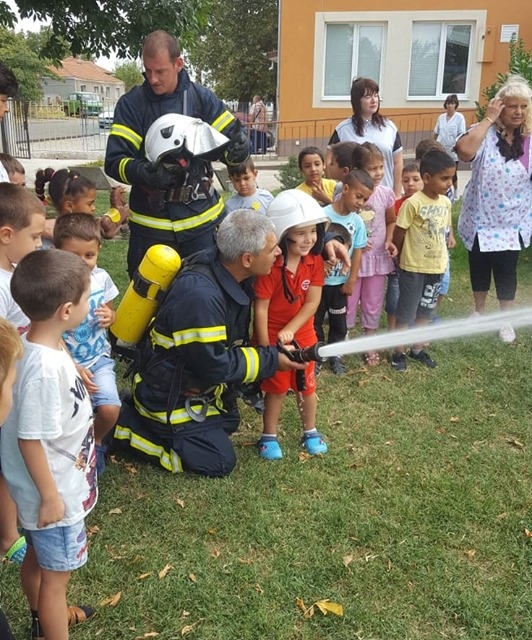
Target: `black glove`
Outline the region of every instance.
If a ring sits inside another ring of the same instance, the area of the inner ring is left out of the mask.
[[[146,160],[141,162],[138,166],[138,174],[142,181],[150,188],[166,191],[174,186],[177,178],[173,175],[161,164],[156,167],[150,162]]]
[[[242,128],[241,122],[237,119],[235,122],[233,130],[228,147],[225,153],[225,161],[227,165],[236,166],[246,161],[250,154],[249,142],[245,132]]]

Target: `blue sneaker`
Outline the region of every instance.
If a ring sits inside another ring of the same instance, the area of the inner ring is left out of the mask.
[[[327,453],[328,449],[327,445],[323,438],[323,435],[318,432],[308,436],[303,435],[303,443],[307,451],[311,455],[322,454]]]
[[[283,454],[279,444],[276,438],[269,438],[263,436],[258,440],[257,444],[259,456],[267,460],[278,460],[282,458]]]

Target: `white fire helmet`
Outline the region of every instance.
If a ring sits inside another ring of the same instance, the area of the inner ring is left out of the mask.
[[[291,189],[282,192],[277,195],[269,206],[266,213],[274,225],[276,236],[279,243],[290,229],[301,228],[315,224],[317,225],[321,224],[324,232],[330,224],[330,218],[324,213],[323,209],[313,197],[298,189]]]
[[[229,139],[208,124],[197,118],[171,113],[160,117],[152,123],[147,132],[145,139],[145,155],[154,165],[158,165],[164,157],[173,154],[177,155],[186,153],[196,157],[201,157],[225,146],[229,143]]]

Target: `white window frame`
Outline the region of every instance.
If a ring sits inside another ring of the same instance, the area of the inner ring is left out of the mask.
[[[353,34],[353,50],[351,65],[351,80],[357,77],[359,46],[359,37],[358,32],[360,27],[375,26],[382,27],[381,57],[379,71],[379,78],[377,81],[381,90],[380,95],[382,99],[382,83],[387,31],[387,23],[380,21],[326,21],[324,28],[325,35],[324,48],[324,57],[323,72],[321,82],[321,100],[325,102],[350,100],[350,89],[347,94],[339,95],[325,95],[325,80],[326,72],[325,57],[327,49],[327,40],[328,26],[338,24],[348,24],[353,27],[353,33],[357,31],[356,39]]]
[[[448,21],[450,20],[414,20],[412,23],[411,42],[409,58],[408,80],[407,91],[407,100],[426,101],[434,100],[439,102],[449,94],[440,92],[442,88],[445,60],[445,54],[447,39],[447,28],[450,26],[468,26],[471,28],[467,64],[467,74],[465,86],[465,91],[457,94],[458,99],[465,100],[468,98],[471,79],[471,74],[473,59],[473,52],[476,36],[475,30],[476,24],[474,21],[466,20]],[[414,40],[414,28],[416,24],[439,24],[441,28],[440,47],[438,65],[438,70],[436,88],[436,94],[431,96],[410,95],[410,77],[412,65],[412,48]]]

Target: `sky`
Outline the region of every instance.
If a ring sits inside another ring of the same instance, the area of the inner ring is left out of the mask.
[[[19,19],[14,31],[39,31],[41,27],[50,23],[50,21],[46,22],[42,21],[35,21],[31,19]],[[111,71],[113,70],[117,60],[116,56],[114,55],[108,57],[101,57],[96,60],[97,64]],[[17,16],[18,14],[17,6],[14,1],[14,0],[6,0],[7,3]]]

